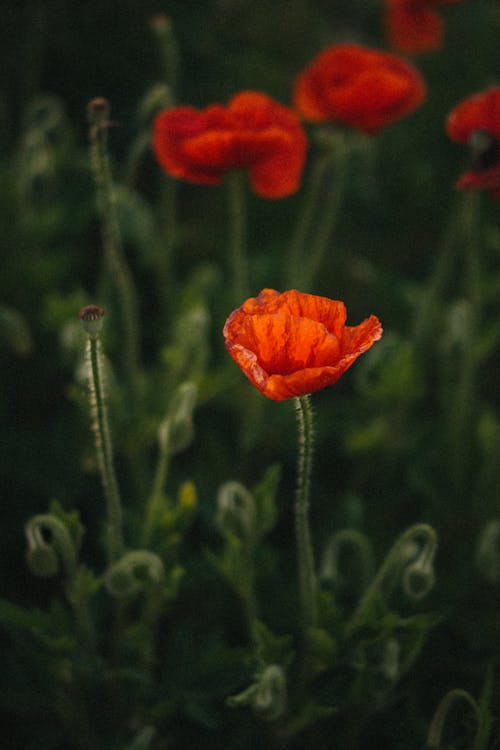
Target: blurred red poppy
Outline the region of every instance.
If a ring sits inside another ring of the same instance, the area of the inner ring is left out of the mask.
[[[442,5],[460,2],[460,0],[386,0],[385,24],[388,38],[392,47],[402,52],[414,54],[437,51],[442,47],[444,39],[444,24],[443,20],[435,8]]]
[[[371,347],[382,335],[382,327],[376,316],[372,315],[357,326],[345,326],[346,310],[343,302],[292,290],[280,293],[272,289],[263,289],[256,298],[250,298],[229,316],[223,330],[226,347],[230,355],[253,385],[264,395],[271,399],[278,401],[308,394],[334,384],[362,353]]]
[[[373,134],[413,111],[425,100],[426,86],[420,74],[414,66],[393,54],[352,44],[341,44],[329,48],[320,53],[297,78],[294,93],[295,106],[304,119],[314,122],[339,122],[369,134]]]
[[[171,176],[198,184],[219,184],[228,171],[236,169],[248,169],[252,189],[263,198],[281,198],[293,193],[299,188],[307,147],[305,132],[295,112],[261,93],[245,91],[234,96],[227,106],[214,104],[201,111],[189,106],[180,106],[161,112],[154,122],[153,148],[158,162]]]
[[[464,100],[453,109],[449,115],[446,124],[446,131],[450,138],[462,144],[468,145],[472,151],[472,167],[459,178],[456,187],[459,189],[494,190],[494,196],[500,198],[500,87],[493,87],[485,91],[478,93]]]

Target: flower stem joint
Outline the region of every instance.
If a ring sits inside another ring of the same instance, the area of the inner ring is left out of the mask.
[[[83,328],[90,338],[94,339],[98,338],[102,329],[103,319],[105,312],[104,308],[96,305],[88,305],[80,310],[79,315]]]

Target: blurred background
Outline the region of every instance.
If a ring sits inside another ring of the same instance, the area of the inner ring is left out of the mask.
[[[410,675],[370,724],[372,746],[419,748],[436,705],[446,691],[459,686],[479,695],[486,670],[498,660],[500,533],[482,569],[477,554],[485,527],[500,520],[500,403],[498,394],[500,327],[500,203],[483,194],[475,205],[452,187],[469,162],[466,150],[448,140],[443,126],[448,113],[461,99],[500,82],[500,4],[495,0],[465,0],[439,8],[447,25],[443,50],[412,59],[427,81],[428,99],[418,111],[372,138],[355,138],[340,214],[314,292],[346,302],[351,325],[375,312],[384,325],[384,339],[333,388],[313,396],[317,427],[311,525],[319,551],[335,528],[358,528],[370,538],[378,562],[405,527],[422,520],[433,525],[440,536],[436,586],[423,608],[441,615]],[[46,608],[58,594],[59,582],[34,578],[25,564],[24,523],[56,498],[66,510],[78,508],[87,531],[82,552],[89,566],[103,564],[97,525],[102,509],[81,376],[83,342],[77,324],[78,308],[97,300],[101,258],[101,238],[88,151],[86,104],[95,96],[106,96],[112,108],[108,141],[116,182],[130,184],[131,145],[147,130],[148,98],[163,77],[161,52],[150,23],[161,12],[169,17],[180,55],[175,101],[199,107],[226,101],[240,89],[261,90],[290,105],[295,75],[325,46],[346,40],[387,50],[382,0],[235,0],[83,2],[3,0],[0,30],[0,254],[0,365],[2,374],[0,480],[3,514],[0,596],[18,606]],[[131,188],[135,197],[123,214],[125,249],[137,283],[143,336],[142,360],[157,374],[149,403],[151,421],[173,388],[155,368],[159,359],[171,374],[180,355],[177,311],[186,310],[190,300],[203,301],[206,325],[197,373],[200,389],[193,445],[172,464],[170,482],[194,479],[200,511],[184,547],[184,563],[203,583],[203,550],[220,544],[214,524],[216,488],[229,478],[254,486],[270,464],[280,463],[279,520],[269,540],[277,565],[263,564],[261,596],[265,619],[286,632],[295,565],[291,511],[295,477],[296,445],[293,411],[284,404],[269,404],[247,384],[226,355],[220,332],[232,306],[227,292],[224,197],[219,189],[177,184],[178,231],[175,254],[176,286],[168,290],[170,318],[162,317],[163,299],[155,284],[149,242],[161,213],[162,174],[146,148],[135,165]],[[51,738],[38,683],[22,650],[12,652],[13,635],[7,627],[0,632],[6,653],[0,688],[9,734],[5,747],[73,748],[56,734]],[[248,194],[249,252],[253,295],[265,286],[282,289],[290,235],[303,193],[272,203]],[[254,747],[239,736],[236,719],[222,720],[220,712],[209,718],[189,716],[171,747],[223,747]],[[216,600],[207,628],[232,632],[234,609]],[[471,298],[469,253],[471,236],[477,244],[480,307]],[[127,439],[117,438],[118,470],[128,488]],[[153,428],[147,423],[132,438],[145,444],[153,462]],[[448,258],[434,297],[431,289],[440,257]],[[200,595],[192,583],[179,617],[188,619],[186,602]],[[120,346],[110,331],[107,349],[112,361]],[[310,747],[336,747],[317,735]],[[127,419],[116,417],[117,426],[126,432]],[[261,735],[247,727],[249,743]]]

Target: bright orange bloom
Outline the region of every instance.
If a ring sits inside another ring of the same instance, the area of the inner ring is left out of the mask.
[[[161,112],[154,122],[153,149],[160,164],[171,176],[198,184],[219,184],[228,171],[242,168],[248,170],[251,184],[255,193],[265,198],[282,198],[295,192],[299,187],[307,149],[306,134],[295,112],[262,93],[245,91],[234,96],[227,106],[214,104],[201,111],[189,106],[180,106]]]
[[[322,51],[297,78],[294,94],[295,107],[304,118],[313,122],[339,122],[369,134],[373,134],[413,111],[425,100],[426,86],[420,74],[414,66],[395,55],[353,44],[340,44]]]
[[[226,347],[230,355],[254,386],[264,395],[271,399],[278,401],[308,394],[334,384],[362,353],[371,347],[382,335],[382,327],[376,316],[372,315],[357,326],[345,326],[346,310],[343,302],[292,290],[280,293],[272,289],[263,289],[256,298],[250,298],[229,316],[223,330]]]
[[[455,186],[459,189],[489,189],[494,191],[494,196],[500,198],[500,87],[494,87],[474,95],[463,101],[452,110],[448,117],[446,124],[446,129],[448,136],[457,142],[471,147],[473,155],[472,168],[461,176]]]
[[[385,22],[387,33],[391,46],[400,51],[410,54],[416,54],[437,51],[443,46],[444,36],[444,21],[434,8],[438,6],[461,1],[459,0],[386,0],[386,9]]]

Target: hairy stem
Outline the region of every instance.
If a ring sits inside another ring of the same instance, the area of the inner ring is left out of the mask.
[[[314,557],[308,518],[309,506],[309,495],[313,448],[313,428],[312,409],[309,395],[295,398],[295,405],[298,423],[299,439],[298,478],[295,507],[295,518],[298,555],[299,587],[301,603],[303,627],[307,628],[315,625],[317,620],[317,609],[316,602],[317,586],[314,563]]]
[[[87,351],[89,370],[89,382],[92,410],[94,421],[95,444],[101,477],[107,505],[107,540],[109,563],[114,562],[123,553],[122,514],[122,505],[114,468],[112,448],[103,378],[103,364],[99,338],[88,337]]]
[[[235,171],[228,176],[228,199],[229,229],[230,235],[229,239],[232,268],[232,285],[235,302],[239,303],[248,296],[248,267],[246,253],[246,210],[245,187],[242,173]]]

